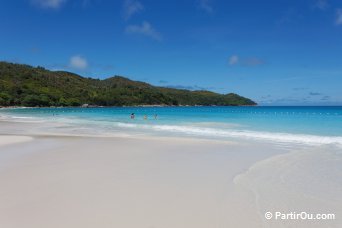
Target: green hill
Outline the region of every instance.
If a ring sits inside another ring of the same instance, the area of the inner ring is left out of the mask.
[[[256,103],[249,99],[232,93],[224,95],[208,91],[193,91],[159,87],[153,86],[143,82],[135,81],[119,76],[112,77],[104,80],[89,78],[85,78],[73,73],[60,71],[50,71],[40,67],[34,67],[26,65],[0,62],[0,106],[29,106],[33,107],[38,106],[78,106],[85,103],[94,105],[109,106],[155,105],[220,105],[224,106],[233,105],[256,105]]]

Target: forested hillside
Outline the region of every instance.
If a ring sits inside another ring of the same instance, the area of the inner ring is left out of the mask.
[[[106,106],[113,106],[154,105],[221,105],[225,106],[232,105],[256,105],[256,103],[249,99],[232,93],[224,95],[208,91],[193,91],[176,89],[153,86],[143,82],[133,81],[123,77],[117,76],[102,80],[82,77],[73,73],[61,71],[50,71],[40,67],[34,67],[26,65],[0,62],[0,106],[28,106],[32,107],[39,106],[78,106],[82,104],[86,104]]]

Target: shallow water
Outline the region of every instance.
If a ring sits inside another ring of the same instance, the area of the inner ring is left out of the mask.
[[[226,139],[231,138],[245,138],[287,143],[301,143],[313,145],[332,144],[342,144],[342,107],[258,107],[121,107],[99,108],[28,108],[6,109],[0,110],[0,115],[18,121],[48,121],[61,124],[67,129],[89,131],[95,134],[107,134],[118,132],[165,135],[189,136]],[[130,118],[130,113],[135,113],[135,119]],[[143,119],[146,114],[147,120]]]

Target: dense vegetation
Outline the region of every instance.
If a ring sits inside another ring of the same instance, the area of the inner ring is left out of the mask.
[[[107,106],[150,105],[252,105],[256,104],[251,100],[232,93],[224,95],[208,91],[193,91],[159,87],[153,86],[143,82],[133,81],[123,77],[117,76],[102,80],[90,78],[85,78],[72,73],[59,71],[50,71],[40,67],[33,67],[26,65],[0,62],[0,106],[29,106],[33,107],[40,106],[78,106],[85,103],[95,105]]]

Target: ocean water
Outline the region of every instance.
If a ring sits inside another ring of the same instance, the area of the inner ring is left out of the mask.
[[[316,145],[325,144],[337,144],[342,145],[342,107],[268,107],[264,106],[246,107],[218,107],[120,107],[98,108],[28,108],[0,109],[0,116],[14,120],[29,121],[38,120],[48,122],[61,123],[65,128],[88,131],[93,134],[112,133],[117,132],[159,135],[170,135],[227,139],[238,138],[242,139],[261,140],[289,143],[299,143]],[[130,113],[135,113],[135,119],[130,118]],[[147,119],[143,119],[146,114]],[[157,115],[156,120],[153,115]]]

